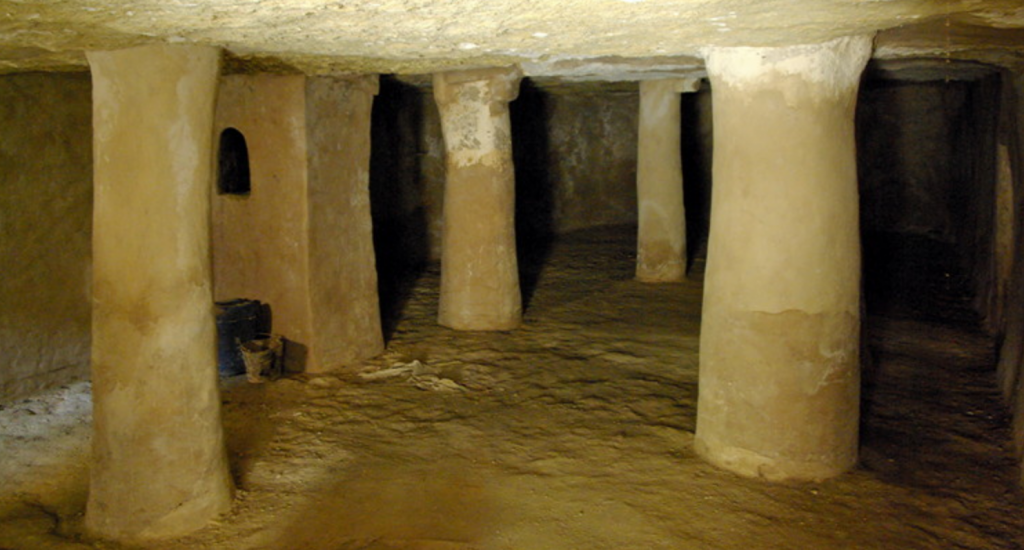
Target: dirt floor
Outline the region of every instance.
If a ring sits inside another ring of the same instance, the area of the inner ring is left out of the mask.
[[[1021,548],[1024,544],[1024,500],[1009,443],[1008,419],[993,388],[993,342],[959,314],[944,322],[914,310],[869,303],[870,362],[866,363],[861,463],[853,472],[819,484],[775,484],[740,478],[705,464],[693,452],[701,291],[698,264],[692,282],[650,286],[632,281],[634,237],[630,229],[602,229],[570,234],[523,281],[531,294],[523,328],[509,333],[457,333],[435,325],[438,272],[430,268],[388,308],[402,315],[390,326],[388,353],[345,374],[313,377],[298,375],[258,386],[238,377],[224,381],[225,429],[239,493],[231,513],[188,538],[154,544],[149,548],[300,549],[654,549]],[[0,549],[121,548],[114,544],[84,541],[79,534],[86,491],[89,426],[88,384],[80,383],[4,407],[0,415]]]

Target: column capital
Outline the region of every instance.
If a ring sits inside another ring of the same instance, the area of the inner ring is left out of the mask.
[[[832,95],[840,94],[847,89],[858,85],[863,70],[872,52],[874,35],[857,35],[837,38],[823,43],[793,45],[774,47],[710,47],[702,50],[709,76],[715,84],[737,87],[752,88],[768,87],[775,89],[780,87],[774,79],[792,77],[799,78]]]
[[[509,67],[476,69],[435,73],[433,79],[435,101],[448,103],[455,100],[458,94],[457,88],[467,84],[484,82],[489,85],[490,95],[480,99],[486,101],[492,101],[511,102],[517,98],[519,90],[519,84],[524,74],[518,65]]]

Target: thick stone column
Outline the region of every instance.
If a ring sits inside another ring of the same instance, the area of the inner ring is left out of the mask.
[[[310,308],[313,331],[311,371],[323,371],[357,362],[378,354],[384,350],[379,303],[370,203],[369,182],[371,118],[373,100],[378,91],[378,77],[374,75],[343,78],[318,77],[309,79],[306,89],[306,135],[308,151],[320,153],[309,155],[308,178]]]
[[[700,350],[700,389],[695,447],[711,463],[740,474],[776,480],[828,478],[849,469],[857,459],[859,408],[859,317],[861,264],[858,219],[858,194],[855,155],[854,113],[860,75],[871,52],[871,37],[846,37],[822,44],[772,48],[717,48],[708,50],[706,60],[712,86],[714,123],[714,183]]]
[[[679,282],[686,277],[686,237],[681,150],[681,129],[680,92],[695,91],[694,84],[700,81],[686,78],[640,81],[637,183],[638,207],[638,232],[636,278],[643,282]]]
[[[440,112],[446,151],[446,183],[443,208],[442,267],[439,324],[458,330],[510,330],[521,323],[521,303],[515,241],[515,188],[508,103],[517,97],[521,73],[516,67],[440,73],[434,76],[434,96]]]
[[[159,45],[88,54],[93,84],[94,184],[92,374],[94,437],[90,489],[85,520],[88,530],[99,536],[125,540],[177,536],[198,528],[230,507],[232,492],[222,432],[217,375],[210,258],[210,199],[213,116],[220,52],[215,48]]]

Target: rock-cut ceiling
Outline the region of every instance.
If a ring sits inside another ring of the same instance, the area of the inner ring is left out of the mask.
[[[709,46],[769,46],[819,42],[843,35],[877,32],[875,55],[879,58],[931,57],[981,60],[1007,65],[1024,61],[1024,2],[1020,0],[4,0],[0,2],[0,72],[85,69],[84,51],[112,49],[153,42],[213,45],[223,47],[234,70],[300,71],[310,73],[380,73],[423,74],[447,69],[520,64],[528,75],[581,80],[622,80],[700,71],[700,49]]]

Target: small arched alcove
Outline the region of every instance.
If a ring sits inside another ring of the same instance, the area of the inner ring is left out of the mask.
[[[237,128],[230,127],[223,130],[220,134],[218,160],[218,178],[217,182],[219,194],[248,195],[251,190],[251,185],[248,150],[244,135]]]

